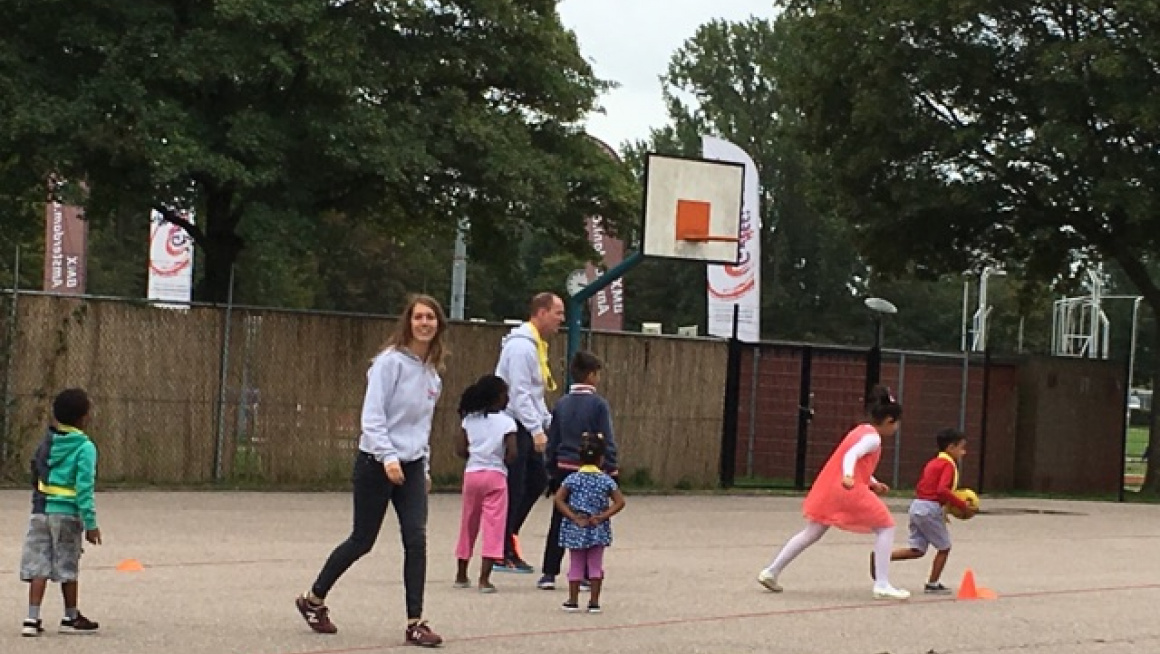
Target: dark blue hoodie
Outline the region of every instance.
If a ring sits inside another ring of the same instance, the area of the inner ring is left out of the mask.
[[[548,431],[548,442],[546,454],[546,463],[549,470],[577,470],[580,466],[579,453],[582,433],[603,433],[606,445],[603,469],[607,474],[614,474],[618,471],[617,448],[613,432],[610,406],[604,398],[597,394],[593,386],[573,383],[568,394],[560,398],[553,407],[551,422]]]

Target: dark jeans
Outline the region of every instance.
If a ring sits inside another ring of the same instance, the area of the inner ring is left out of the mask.
[[[542,566],[542,575],[555,576],[560,575],[565,549],[558,544],[563,515],[555,508],[555,504],[553,499],[550,527],[545,543]],[[572,471],[568,470],[556,470],[552,475],[548,484],[548,488],[554,497],[563,481]]]
[[[536,501],[546,488],[547,482],[547,475],[542,454],[535,451],[532,436],[523,426],[517,423],[517,455],[515,461],[509,464],[507,481],[509,497],[508,504],[507,535],[505,539],[505,556],[510,560],[516,556],[513,536],[518,534]]]
[[[426,527],[428,512],[425,465],[423,459],[401,464],[406,481],[397,487],[388,480],[383,464],[375,460],[372,455],[360,451],[356,458],[353,475],[354,520],[351,535],[333,550],[312,586],[312,591],[318,598],[325,598],[340,576],[373,548],[385,517],[388,504],[393,504],[399,523],[404,551],[404,582],[408,619],[422,618],[427,561],[426,542]]]

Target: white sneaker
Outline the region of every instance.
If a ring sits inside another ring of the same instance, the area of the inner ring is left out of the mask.
[[[757,581],[764,587],[770,591],[778,594],[784,590],[777,582],[777,577],[767,569],[763,569],[757,577]]]
[[[909,591],[902,589],[898,589],[891,586],[888,586],[883,588],[875,587],[873,591],[873,595],[874,599],[893,600],[904,600],[909,599],[910,595]]]

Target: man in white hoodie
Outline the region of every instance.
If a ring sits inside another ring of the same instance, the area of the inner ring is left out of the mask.
[[[545,392],[555,390],[556,384],[550,372],[546,339],[557,333],[565,318],[564,304],[559,296],[544,291],[532,299],[528,321],[514,328],[504,338],[495,373],[509,384],[509,401],[506,411],[517,423],[517,457],[508,467],[508,520],[504,562],[495,566],[496,571],[532,573],[533,568],[520,557],[515,544],[515,538],[539,496],[547,487],[547,477],[543,457],[551,415],[545,400]]]

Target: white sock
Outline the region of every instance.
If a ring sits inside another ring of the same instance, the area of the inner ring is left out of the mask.
[[[890,559],[892,551],[895,527],[875,529],[876,536],[874,545],[875,561],[875,589],[885,589],[891,587],[888,577]]]
[[[39,606],[29,605],[28,612],[28,618],[32,620],[39,620],[40,618],[41,607]]]
[[[791,562],[807,548],[818,541],[827,531],[829,527],[810,521],[805,528],[793,537],[786,543],[767,569],[775,577],[779,575],[787,565]]]

